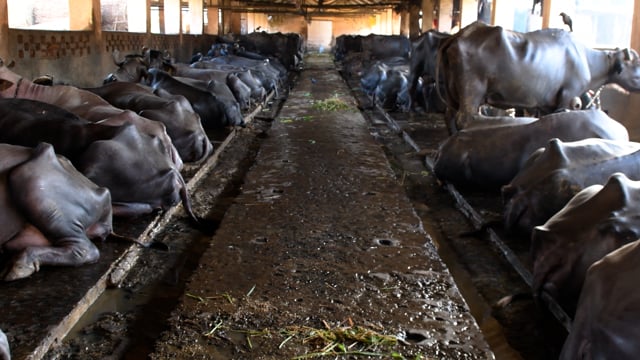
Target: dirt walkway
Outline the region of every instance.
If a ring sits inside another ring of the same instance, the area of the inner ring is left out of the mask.
[[[367,122],[356,108],[347,86],[327,56],[312,56],[307,59],[306,66],[279,115],[266,135],[254,164],[246,176],[241,192],[227,211],[170,321],[170,327],[156,344],[154,359],[272,359],[305,358],[317,353],[378,354],[386,358],[489,359],[493,356],[469,310],[389,165],[383,151],[370,134]],[[394,344],[395,335],[401,340]]]

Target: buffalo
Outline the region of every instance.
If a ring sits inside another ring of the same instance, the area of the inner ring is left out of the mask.
[[[570,316],[574,314],[579,295],[581,291],[588,268],[594,263],[610,252],[628,243],[640,238],[640,182],[631,180],[622,173],[614,173],[604,185],[592,185],[579,192],[558,212],[544,224],[534,228],[531,245],[531,254],[533,261],[533,293],[537,296],[544,290],[555,299]]]
[[[519,108],[537,114],[546,114],[562,109],[571,109],[573,100],[591,89],[597,89],[606,84],[614,83],[629,91],[640,91],[640,63],[636,52],[628,49],[605,50],[593,49],[580,42],[569,32],[558,29],[546,29],[525,33],[510,31],[498,26],[490,26],[480,22],[474,22],[443,42],[438,51],[438,69],[444,77],[447,108],[446,120],[449,133],[456,132],[478,117],[478,107],[484,103],[500,108]]]
[[[601,138],[628,141],[628,133],[625,127],[600,110],[592,109],[554,113],[538,118],[499,118],[512,123],[495,126],[474,126],[450,136],[441,144],[435,159],[434,168],[435,175],[440,179],[461,187],[495,190],[509,183],[523,167],[533,152],[546,145],[550,138],[559,138],[565,141],[574,141],[590,138]]]
[[[25,278],[38,271],[41,266],[55,265],[76,266],[97,261],[100,252],[90,239],[105,239],[112,231],[112,213],[110,192],[106,188],[98,186],[76,170],[67,159],[56,155],[51,144],[41,143],[33,148],[4,144],[0,144],[0,204],[3,210],[3,215],[0,219],[0,250],[4,253],[14,254],[2,275],[3,279],[7,281]],[[0,346],[0,353],[4,352],[4,346]]]

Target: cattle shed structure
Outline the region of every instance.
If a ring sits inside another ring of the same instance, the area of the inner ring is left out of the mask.
[[[420,77],[424,104],[419,105],[407,86],[412,80],[409,65],[424,34],[438,33],[446,38],[476,21],[521,32],[560,27],[595,49],[640,48],[640,0],[618,0],[600,11],[595,1],[411,0],[0,0],[0,108],[0,129],[17,120],[37,124],[23,134],[0,133],[0,141],[18,145],[32,134],[50,139],[56,131],[68,132],[59,145],[115,141],[56,164],[55,181],[63,174],[85,184],[82,171],[97,173],[88,158],[119,171],[104,188],[136,177],[136,171],[158,172],[158,177],[111,195],[158,195],[157,203],[113,201],[113,223],[101,202],[100,224],[78,224],[99,235],[92,241],[100,252],[99,260],[67,242],[63,247],[88,261],[77,266],[41,266],[29,256],[22,266],[36,271],[23,279],[0,282],[0,358],[23,359],[370,359],[561,359],[574,315],[583,320],[587,300],[571,303],[570,311],[547,290],[532,295],[532,289],[545,288],[530,253],[531,236],[492,225],[503,220],[504,201],[517,210],[499,190],[464,188],[438,176],[439,167],[466,175],[475,171],[443,164],[442,144],[452,139],[443,110],[428,105],[442,100],[434,84]],[[17,190],[19,167],[41,157],[50,146],[42,145],[16,164],[0,158],[0,236],[0,266],[2,277],[24,272],[4,245],[27,224],[37,223],[14,198],[37,197],[34,213],[44,208],[88,202],[83,190],[65,192],[53,205],[42,199],[53,176],[32,171],[29,175],[44,185],[24,194]],[[600,119],[593,127],[615,122],[602,132],[616,134],[601,147],[631,156],[640,141],[640,95],[607,87],[594,90],[604,112],[580,114],[577,118]],[[159,108],[120,107],[95,95],[113,81]],[[633,241],[635,216],[605,228],[627,229],[619,245]],[[187,130],[164,118],[185,118],[197,119]],[[58,129],[40,122],[55,116],[70,121]],[[26,115],[32,100],[49,103],[32,117]],[[496,154],[506,141],[481,135]],[[579,148],[568,141],[554,140],[558,151]],[[164,77],[179,81],[178,88],[159,83]],[[130,158],[118,157],[119,146],[128,146]],[[590,293],[598,293],[596,277],[589,279]],[[60,229],[46,230],[33,226],[49,238]],[[633,188],[637,179],[623,179],[623,185]],[[467,165],[475,157],[454,155]],[[90,130],[70,134],[80,124]],[[622,211],[634,211],[627,198]],[[581,340],[571,333],[572,349]],[[514,221],[529,219],[517,212]],[[384,89],[381,78],[393,84]],[[209,111],[215,119],[205,124]]]

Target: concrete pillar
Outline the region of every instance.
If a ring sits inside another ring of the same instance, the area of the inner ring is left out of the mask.
[[[631,37],[630,42],[630,47],[638,51],[640,50],[640,1],[636,0],[634,3],[634,7],[632,21]],[[2,2],[0,0],[0,5]]]
[[[158,14],[158,21],[159,29],[159,33],[162,34],[166,33],[165,30],[165,15],[164,6],[160,6]],[[163,3],[164,3],[164,0],[159,0]]]
[[[103,47],[102,46],[103,42],[102,33],[102,22],[101,13],[100,0],[92,0],[92,17],[94,21],[93,26],[94,37],[94,41],[92,45],[98,52],[102,51]]]
[[[74,31],[81,30],[90,30],[93,24],[92,19],[93,14],[92,12],[93,2],[84,0],[69,0],[69,29]]]
[[[128,28],[128,32],[146,33],[147,29],[147,16],[148,10],[147,1],[131,0],[127,0],[127,12]]]
[[[8,58],[9,54],[8,27],[8,11],[7,0],[0,0],[0,39],[4,39],[0,43],[0,59],[4,60],[5,62],[9,60]]]
[[[207,26],[204,32],[208,34],[219,35],[219,15],[218,0],[213,0],[211,4],[207,9],[207,15],[208,21]]]
[[[422,33],[424,33],[432,29],[433,29],[434,11],[437,0],[422,0]]]
[[[400,17],[400,29],[399,33],[404,36],[409,37],[410,29],[410,21],[409,10],[410,9],[403,7],[399,15]]]
[[[145,4],[146,7],[146,32],[147,34],[151,33],[151,0],[147,0],[145,1],[146,5]]]
[[[542,12],[541,17],[541,28],[558,28],[568,30],[568,28],[562,21],[562,19],[559,15],[562,11],[571,14],[575,10],[575,6],[566,1],[550,0],[543,0]],[[638,0],[634,1],[638,3]]]
[[[552,0],[543,0],[542,17],[542,28],[549,28],[551,23],[550,19],[552,6],[553,7],[555,5]],[[559,14],[559,12],[556,13]]]
[[[438,12],[438,31],[448,32],[451,30],[452,24],[453,5],[453,1],[440,1]]]
[[[164,14],[165,34],[177,34],[181,32],[181,15],[180,0],[164,0]]]
[[[204,25],[203,16],[204,16],[203,1],[201,0],[189,0],[190,25],[190,29],[189,33],[192,34],[199,35],[203,33],[203,23]]]
[[[617,107],[623,110],[621,115],[613,114],[610,116],[616,116],[615,118],[623,123],[629,130],[630,134],[636,134],[640,133],[640,125],[637,120],[637,115],[640,111],[640,93],[631,93],[619,100],[620,106]],[[640,1],[636,0],[634,3],[631,32],[630,47],[638,52],[640,49]],[[640,140],[637,136],[631,136],[631,140],[636,142]]]

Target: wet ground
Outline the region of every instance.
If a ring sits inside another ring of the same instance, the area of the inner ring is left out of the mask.
[[[78,322],[67,337],[51,340],[52,346],[33,358],[58,359],[169,359],[277,359],[310,357],[333,343],[327,339],[345,328],[361,338],[339,338],[330,350],[347,351],[351,354],[324,358],[367,358],[366,353],[388,359],[485,359],[555,359],[564,334],[552,316],[525,295],[505,306],[494,305],[505,296],[528,293],[529,287],[486,232],[463,237],[477,226],[465,216],[450,193],[434,179],[425,161],[447,135],[440,115],[391,114],[404,132],[397,132],[381,114],[371,109],[356,110],[368,104],[352,80],[343,88],[339,78],[330,77],[332,63],[324,59],[304,70],[278,117],[256,118],[249,127],[238,131],[208,171],[199,175],[192,192],[195,212],[220,225],[214,237],[192,230],[181,211],[145,231],[149,219],[140,219],[120,228],[132,233],[146,231],[149,237],[168,245],[169,250],[138,249],[135,263],[122,269],[123,276],[109,276],[94,305],[76,309]],[[24,345],[51,329],[44,323],[11,327],[27,317],[44,316],[42,302],[71,297],[76,289],[95,280],[95,266],[75,269],[45,269],[26,282],[2,286],[1,304],[14,307],[0,321],[14,348],[15,359],[27,358],[34,347]],[[485,194],[463,194],[485,220],[500,215],[499,197]],[[346,101],[350,108],[335,112],[324,108],[301,112],[302,104],[335,97]],[[525,270],[528,266],[526,240],[503,238]],[[117,258],[129,248],[127,244],[101,243],[103,259]],[[20,286],[32,289],[24,298],[33,297],[33,309],[6,296]],[[54,289],[44,285],[62,280],[65,285]],[[386,335],[400,338],[400,342],[385,343]]]

